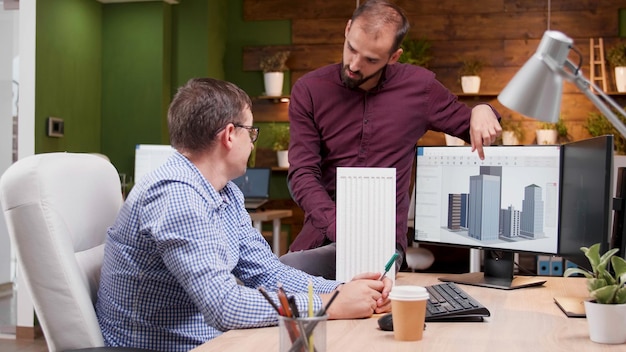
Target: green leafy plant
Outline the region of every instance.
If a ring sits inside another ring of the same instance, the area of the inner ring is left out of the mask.
[[[611,134],[614,136],[614,141],[615,151],[617,154],[626,155],[626,140],[615,128],[608,120],[604,115],[598,112],[590,112],[586,121],[585,126],[589,133],[593,137]],[[623,122],[626,123],[625,118],[616,113]]]
[[[614,255],[619,251],[616,248],[609,250],[600,256],[600,244],[598,243],[588,248],[584,246],[580,248],[587,258],[592,268],[592,272],[579,268],[568,268],[564,273],[564,277],[581,274],[587,278],[587,288],[592,298],[599,304],[622,304],[626,303],[626,289],[625,285],[626,279],[626,260],[620,257]],[[607,268],[610,261],[614,273],[612,274]]]
[[[608,50],[606,58],[607,60],[613,67],[626,66],[626,42],[620,42]]]
[[[290,127],[288,123],[272,123],[270,127],[271,132],[274,137],[273,150],[275,151],[288,150],[290,139],[290,132],[289,127]]]
[[[425,39],[411,39],[406,36],[401,45],[403,52],[398,60],[398,62],[411,64],[424,67],[428,67],[429,62],[432,58],[430,51],[431,45],[429,41]]]
[[[472,58],[463,59],[463,63],[459,71],[459,76],[479,76],[483,68],[484,64],[483,60],[474,57]]]
[[[272,52],[264,51],[264,54],[261,58],[259,66],[263,71],[264,73],[271,72],[282,72],[288,70],[286,62],[290,55],[290,51],[282,51]]]

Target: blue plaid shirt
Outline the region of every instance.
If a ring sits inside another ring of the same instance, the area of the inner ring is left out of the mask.
[[[243,195],[235,184],[230,181],[219,193],[206,180],[195,166],[179,153],[175,153],[164,165],[142,179],[134,188],[125,202],[115,223],[108,231],[96,310],[106,345],[146,348],[167,351],[188,351],[230,329],[262,327],[277,324],[277,313],[256,288],[263,286],[276,303],[277,284],[281,283],[288,294],[294,294],[300,311],[307,311],[307,284],[312,278],[316,293],[329,293],[340,283],[312,276],[282,264],[273,253],[263,236],[252,227],[250,218],[243,205]],[[321,299],[315,294],[314,307],[316,311],[322,307]]]

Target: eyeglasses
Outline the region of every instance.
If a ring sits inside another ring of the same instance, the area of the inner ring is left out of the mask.
[[[259,134],[259,127],[251,126],[247,126],[239,124],[232,124],[236,127],[243,128],[248,130],[251,142],[252,143],[256,142],[257,139]]]

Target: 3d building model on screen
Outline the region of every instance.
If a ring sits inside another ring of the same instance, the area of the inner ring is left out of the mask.
[[[448,194],[448,214],[447,229],[453,231],[462,236],[467,236],[483,242],[528,240],[544,237],[544,204],[541,187],[533,183],[518,191],[523,197],[521,210],[516,209],[512,204],[505,208],[501,208],[502,167],[496,166],[481,166],[479,175],[469,176],[469,193],[462,193]]]

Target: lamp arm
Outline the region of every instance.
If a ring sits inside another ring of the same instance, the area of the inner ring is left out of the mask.
[[[586,97],[598,108],[618,131],[622,136],[626,138],[626,126],[618,117],[607,105],[607,103],[620,113],[624,117],[626,117],[626,112],[612,99],[608,96],[597,86],[585,78],[582,74],[572,62],[566,59],[564,66],[572,71],[561,70],[561,74],[567,79],[573,82]],[[593,87],[598,93],[598,95],[594,94],[589,87]]]

